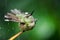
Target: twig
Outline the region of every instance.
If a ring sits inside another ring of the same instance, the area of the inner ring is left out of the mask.
[[[24,32],[20,32],[16,34],[9,39],[7,40],[13,40],[17,37],[23,33]]]

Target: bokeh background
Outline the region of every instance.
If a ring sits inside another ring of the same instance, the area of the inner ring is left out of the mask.
[[[18,23],[14,22],[5,22],[4,20],[4,16],[8,11],[9,13],[11,9],[16,9],[14,8],[19,9],[23,11],[32,12],[30,11],[35,10],[34,15],[33,13],[34,18],[38,19],[37,20],[36,24],[33,30],[32,30],[25,32],[20,36],[15,39],[16,40],[59,40],[60,38],[60,0],[0,0],[0,40],[7,40],[12,36],[20,31],[20,28],[18,27]]]

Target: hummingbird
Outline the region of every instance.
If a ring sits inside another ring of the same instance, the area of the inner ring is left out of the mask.
[[[20,10],[14,9],[9,11],[11,12],[9,14],[8,12],[5,16],[4,14],[5,20],[5,21],[9,21],[18,22],[20,24],[18,24],[21,30],[21,32],[23,32],[33,29],[36,23],[36,20],[32,15],[34,11],[34,9],[31,13],[27,12],[23,12]]]

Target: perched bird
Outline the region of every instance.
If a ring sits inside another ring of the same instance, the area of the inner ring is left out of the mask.
[[[5,16],[4,14],[5,20],[5,21],[9,21],[18,22],[21,30],[21,32],[19,33],[27,31],[32,29],[35,25],[36,20],[32,15],[34,11],[30,12],[32,13],[30,14],[27,12],[21,12],[20,10],[14,9],[15,10],[11,10],[11,12],[6,14]]]

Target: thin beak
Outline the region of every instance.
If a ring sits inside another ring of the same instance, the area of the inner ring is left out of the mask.
[[[33,15],[33,14],[35,10],[33,10],[30,15],[30,16]]]

